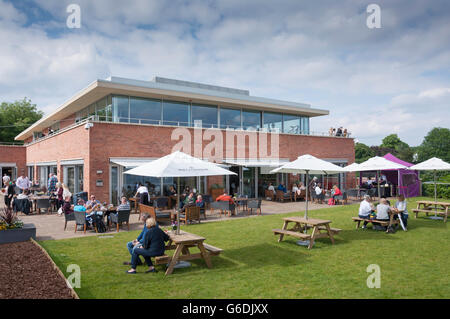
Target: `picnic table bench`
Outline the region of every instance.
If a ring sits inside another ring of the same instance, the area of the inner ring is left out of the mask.
[[[417,219],[418,213],[425,213],[427,217],[430,213],[435,213],[436,215],[440,215],[444,217],[444,224],[447,220],[448,212],[450,206],[450,202],[441,202],[427,201],[423,200],[425,201],[417,201],[417,208],[412,210],[415,215],[415,219],[416,217]]]
[[[212,264],[210,258],[211,255],[216,256],[220,254],[223,250],[220,248],[204,243],[205,238],[197,235],[182,231],[177,235],[172,230],[167,233],[169,235],[170,239],[165,248],[167,250],[175,250],[173,257],[165,254],[166,255],[155,257],[155,265],[169,264],[165,274],[170,275],[178,261],[184,261],[198,259],[203,259],[205,262],[208,268],[212,268]],[[190,254],[192,253],[188,250],[193,247],[197,247],[201,252]]]
[[[287,217],[283,218],[284,222],[282,229],[272,229],[273,233],[280,236],[277,242],[282,242],[284,235],[292,236],[304,240],[309,240],[308,250],[312,248],[316,239],[321,238],[329,238],[334,245],[334,235],[339,233],[342,230],[337,228],[331,228],[329,224],[332,222],[329,220],[324,220],[307,218],[299,217]],[[288,224],[293,222],[294,226],[290,229],[288,229]],[[306,233],[309,229],[313,229],[312,230],[311,234]]]
[[[352,217],[352,220],[357,223],[356,228],[357,230],[360,226],[360,223],[363,222],[371,223],[373,224],[377,224],[388,227],[395,225],[400,223],[399,219],[395,219],[394,216],[397,214],[393,212],[390,212],[389,215],[390,217],[389,221],[385,220],[370,219],[366,219],[358,217]]]

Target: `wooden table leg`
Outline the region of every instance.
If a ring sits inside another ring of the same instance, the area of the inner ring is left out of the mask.
[[[284,223],[282,229],[282,230],[286,230],[289,222],[288,221],[284,221]],[[280,234],[280,236],[278,240],[278,242],[281,242],[284,236],[284,234]]]
[[[328,235],[329,236],[332,243],[333,244],[335,243],[333,235],[330,228],[329,224],[326,224],[326,228]]]
[[[446,206],[445,208],[444,223],[446,223],[448,214],[448,210],[449,206]]]
[[[202,242],[199,242],[197,246],[201,252],[202,256],[205,261],[206,264],[208,268],[212,268],[212,264],[211,262],[210,255],[206,250],[204,247]]]
[[[176,249],[174,254],[169,265],[169,266],[166,271],[165,275],[170,275],[173,271],[174,267],[177,263],[180,255],[182,251],[184,246],[183,244],[179,244]]]
[[[310,239],[310,243],[309,244],[308,249],[312,249],[312,247],[313,247],[316,234],[318,231],[317,226],[314,226],[312,232]]]

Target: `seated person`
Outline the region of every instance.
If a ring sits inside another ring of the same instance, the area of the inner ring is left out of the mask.
[[[29,199],[28,194],[29,196],[29,191],[30,190],[26,189],[16,197],[18,198],[16,199]]]
[[[277,190],[280,190],[284,192],[282,193],[286,193],[287,191],[286,187],[285,187],[283,182],[281,182],[278,187]]]
[[[192,192],[181,202],[180,203],[181,212],[184,212],[186,207],[193,206],[195,206],[195,200],[194,193]]]
[[[302,182],[300,182],[298,186],[300,190],[306,190],[306,188]]]
[[[267,189],[270,191],[276,192],[275,191],[275,189],[273,185],[271,184],[273,183],[269,183],[269,185]]]
[[[176,191],[174,187],[174,186],[171,185],[169,188],[168,193],[169,196],[174,196],[176,195]]]
[[[224,192],[224,193],[216,198],[216,201],[229,201],[231,205],[232,204],[235,204],[234,200],[231,196],[226,193],[228,192]]]
[[[364,199],[360,204],[358,216],[363,219],[365,219],[369,220],[370,218],[371,213],[374,211],[374,207],[372,203],[371,202],[371,197],[368,195],[364,195]],[[366,227],[368,222],[366,221],[364,221],[364,223],[362,227],[364,230]]]
[[[86,208],[84,200],[80,198],[77,202],[77,205],[74,206],[73,211],[76,212],[85,212],[87,224],[89,227],[91,219],[89,218],[88,220],[88,214],[90,214],[91,213],[93,209],[91,208]]]
[[[62,210],[64,214],[68,214],[73,213],[74,205],[72,205],[70,201],[71,197],[72,196],[67,195],[64,199],[63,205],[62,206]]]
[[[144,212],[141,216],[141,219],[140,219],[143,223],[143,229],[139,235],[136,239],[127,243],[127,248],[131,256],[132,256],[135,248],[142,248],[144,238],[146,233],[147,233],[148,229],[146,226],[146,220],[151,217],[148,213]],[[140,257],[138,257],[137,260],[137,265],[141,265],[143,264]],[[126,261],[122,264],[127,265],[131,265],[131,262],[127,261]]]
[[[335,200],[337,196],[341,196],[343,195],[339,188],[338,189],[337,185],[333,185],[332,195],[333,199],[334,200]]]
[[[151,217],[146,220],[147,231],[143,238],[142,247],[134,248],[131,259],[131,269],[126,272],[129,274],[136,274],[136,268],[138,263],[138,259],[141,254],[143,256],[149,268],[146,272],[157,272],[152,263],[151,258],[152,257],[160,256],[164,255],[165,247],[165,242],[169,240],[170,238],[164,231],[160,229],[156,222],[154,218]]]
[[[299,188],[298,188],[296,183],[293,184],[292,192],[294,195],[296,195],[294,194],[300,195],[301,192]]]
[[[376,208],[376,220],[385,221],[389,221],[390,219],[389,214],[391,211],[390,207],[388,204],[386,199],[385,198],[381,198],[379,203]],[[378,227],[378,224],[376,228],[375,226],[375,229],[380,230],[386,230],[386,227],[384,227],[380,225]]]
[[[202,195],[198,195],[196,202],[195,200],[195,204],[197,207],[201,207],[199,208],[204,210],[205,206],[205,202],[203,200]]]
[[[88,200],[85,204],[86,207],[90,207],[91,208],[95,206],[97,204],[101,204],[101,202],[97,200],[96,201],[96,196],[92,194],[91,193],[90,200]]]
[[[398,195],[398,199],[395,204],[395,207],[391,210],[398,214],[400,214],[400,217],[406,230],[407,227],[408,213],[407,209],[407,205],[406,200],[403,194]]]
[[[117,211],[122,210],[130,210],[130,205],[126,197],[124,196],[122,196],[121,199],[121,204],[117,207]]]

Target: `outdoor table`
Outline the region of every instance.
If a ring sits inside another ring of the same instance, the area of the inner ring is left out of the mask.
[[[243,209],[240,210],[243,211],[248,212],[248,198],[244,197],[242,197],[234,199],[235,202],[238,210],[239,212],[239,207]]]
[[[282,242],[284,235],[294,236],[303,240],[309,240],[308,250],[312,248],[316,239],[321,238],[330,238],[332,244],[334,244],[334,239],[333,234],[339,233],[340,229],[333,229],[328,225],[332,222],[329,220],[325,220],[309,218],[299,217],[287,217],[283,218],[284,222],[282,229],[273,229],[274,234],[280,236],[277,242]],[[288,229],[288,224],[292,222],[294,223],[294,228]],[[310,228],[312,228],[312,233],[310,234],[304,233]],[[326,231],[322,233],[321,231]]]
[[[138,207],[139,203],[138,198],[132,197],[128,199],[130,200],[129,201],[134,203],[134,211],[136,215],[138,212]]]
[[[444,224],[447,220],[447,218],[450,205],[450,202],[442,202],[428,201],[425,200],[421,201],[417,201],[417,208],[412,210],[415,214],[415,218],[417,218],[419,212],[426,213],[427,217],[429,213],[437,213],[435,214],[444,216]]]
[[[35,212],[37,211],[37,200],[40,199],[45,199],[50,200],[50,196],[48,195],[32,195],[28,197],[29,199],[32,203],[32,211]]]
[[[196,259],[203,259],[205,262],[208,268],[212,268],[212,265],[210,257],[210,253],[205,248],[203,243],[206,239],[204,237],[193,234],[187,232],[181,231],[179,235],[176,234],[175,231],[168,231],[167,234],[170,238],[165,250],[175,249],[174,255],[170,258],[170,262],[165,274],[166,275],[170,275],[173,271],[175,265],[180,261],[184,261]],[[190,247],[198,247],[200,253],[191,254],[189,250]]]

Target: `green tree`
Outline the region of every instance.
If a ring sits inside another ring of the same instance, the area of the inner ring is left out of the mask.
[[[374,156],[375,156],[375,152],[368,146],[362,143],[356,143],[355,146],[355,159],[356,163],[361,163]]]
[[[36,104],[32,104],[30,99],[25,98],[22,100],[16,100],[14,103],[2,102],[0,106],[0,142],[15,142],[14,139],[17,135],[43,117],[43,112],[36,109]]]
[[[414,150],[408,144],[404,142],[399,138],[397,134],[390,134],[383,139],[380,147],[380,151],[384,150],[387,152],[379,156],[383,156],[389,152],[400,159],[409,162],[413,161]],[[390,151],[386,150],[390,149]]]
[[[418,161],[421,162],[433,157],[437,157],[447,162],[450,162],[450,129],[446,128],[441,128],[437,127],[432,129],[425,137],[422,143],[418,148]]]

